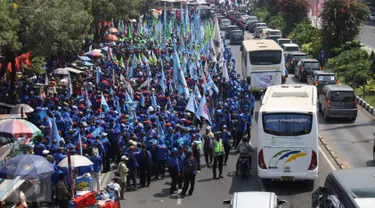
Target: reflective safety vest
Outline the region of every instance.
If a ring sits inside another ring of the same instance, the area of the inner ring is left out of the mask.
[[[219,141],[215,140],[214,143],[214,151],[215,155],[219,155],[223,153],[223,146],[221,138]]]

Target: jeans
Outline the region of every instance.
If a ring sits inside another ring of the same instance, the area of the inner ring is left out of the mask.
[[[203,151],[204,149],[204,153],[205,161],[207,165],[212,163],[213,156],[213,152],[212,148],[204,148]]]
[[[166,160],[157,160],[157,168],[156,177],[158,180],[159,176],[160,174],[163,179],[165,176],[165,170],[166,164]]]
[[[178,180],[179,175],[177,174],[179,174],[177,168],[178,167],[170,167],[169,169],[169,173],[172,180],[171,186],[170,188],[170,192],[168,193],[173,194],[174,192],[175,190],[176,192],[176,188]]]

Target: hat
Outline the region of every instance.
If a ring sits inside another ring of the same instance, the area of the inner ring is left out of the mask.
[[[50,151],[48,150],[43,150],[42,153],[44,155],[48,155]]]
[[[222,128],[225,129],[228,127],[225,125],[224,124]]]
[[[121,160],[125,161],[123,160],[128,160],[129,158],[128,157],[124,155],[124,156],[121,157]]]
[[[211,130],[211,126],[207,126],[206,129],[207,130]]]
[[[89,125],[85,122],[82,122],[82,126],[87,127]]]
[[[103,131],[102,136],[104,136],[104,137],[108,135],[108,134],[104,132]]]

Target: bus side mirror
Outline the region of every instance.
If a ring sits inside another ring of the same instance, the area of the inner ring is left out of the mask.
[[[278,199],[277,205],[279,206],[283,206],[287,205],[287,202],[284,200],[280,200]]]
[[[228,200],[224,200],[223,203],[224,205],[228,205],[232,202],[231,201],[229,198]]]

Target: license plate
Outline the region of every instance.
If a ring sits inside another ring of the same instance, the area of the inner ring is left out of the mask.
[[[281,179],[283,181],[293,181],[294,179],[294,177],[292,176],[282,176]]]

